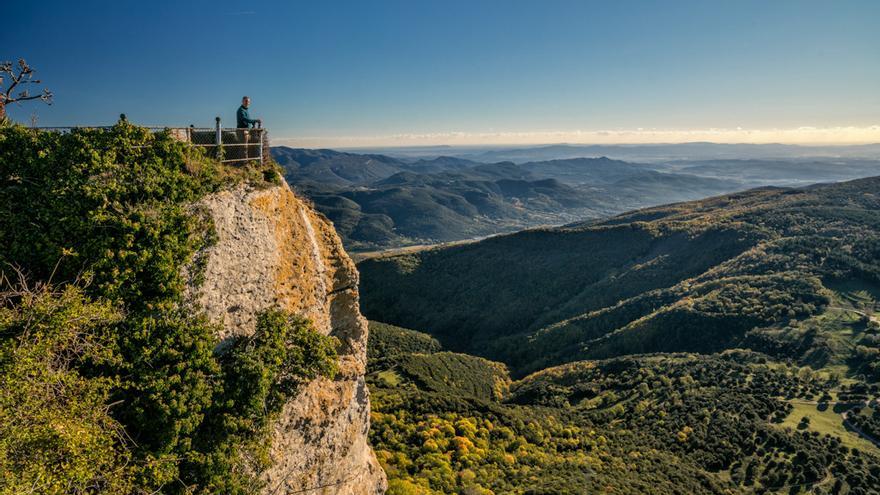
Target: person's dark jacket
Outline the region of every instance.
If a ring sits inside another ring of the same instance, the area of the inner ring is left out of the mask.
[[[259,121],[256,119],[250,119],[248,109],[241,105],[237,111],[237,128],[247,128],[255,125]]]

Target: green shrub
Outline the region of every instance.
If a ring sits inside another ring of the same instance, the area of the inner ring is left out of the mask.
[[[231,356],[217,356],[217,330],[198,312],[183,306],[184,267],[195,263],[194,254],[214,241],[212,222],[191,206],[205,195],[244,181],[258,187],[279,180],[273,164],[266,168],[223,166],[164,132],[156,133],[122,122],[109,129],[74,130],[68,134],[36,131],[19,126],[0,127],[0,267],[19,267],[34,283],[84,281],[84,297],[104,301],[125,317],[101,327],[106,359],[71,363],[71,373],[86,373],[91,391],[81,408],[106,412],[106,403],[113,403],[108,418],[119,423],[130,441],[113,444],[120,458],[116,468],[128,474],[137,492],[226,492],[206,486],[234,486],[240,477],[240,444],[255,440],[247,435],[260,433],[266,414],[254,417],[256,404],[283,402],[283,394],[291,393],[298,381],[321,374],[331,374],[333,354],[324,347],[324,340],[301,331],[287,317],[273,311],[260,319],[263,330],[252,342],[235,346]],[[213,435],[221,422],[236,426],[231,433]],[[8,357],[13,366],[25,366],[18,354]],[[242,381],[264,376],[265,380],[243,387]],[[9,466],[16,476],[27,474],[17,465]],[[56,413],[48,407],[46,421],[52,422]],[[225,467],[208,475],[209,465]],[[23,345],[13,338],[9,346]],[[95,463],[94,470],[107,464]]]
[[[255,333],[251,336],[238,338],[221,358],[223,389],[214,399],[206,420],[195,437],[196,447],[183,471],[183,480],[200,487],[207,493],[249,493],[259,484],[250,474],[269,463],[266,440],[271,419],[279,413],[287,398],[293,396],[302,384],[319,376],[332,378],[337,371],[337,339],[315,332],[309,321],[276,309],[259,314]],[[250,463],[242,469],[239,463],[243,460]]]
[[[104,377],[90,377],[77,370],[84,365],[112,362],[116,354],[106,329],[121,319],[119,313],[108,303],[91,301],[78,289],[70,287],[54,293],[45,288],[34,291],[18,291],[0,296],[0,434],[0,494],[38,493],[45,494],[80,493],[130,493],[133,472],[126,467],[130,457],[121,427],[109,414],[107,405],[115,380]]]

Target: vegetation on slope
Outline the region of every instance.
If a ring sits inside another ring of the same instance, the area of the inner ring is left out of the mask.
[[[4,383],[0,417],[15,418],[15,434],[0,441],[1,493],[20,493],[23,485],[39,493],[248,493],[258,488],[250,468],[261,463],[259,438],[283,394],[289,395],[299,380],[332,372],[336,353],[334,340],[315,334],[301,319],[271,311],[262,316],[256,336],[233,345],[231,353],[216,354],[217,333],[196,308],[185,306],[183,269],[212,239],[211,224],[191,206],[202,196],[245,180],[257,185],[278,179],[276,169],[227,168],[203,157],[167,133],[155,133],[121,122],[109,130],[76,130],[68,134],[35,131],[18,126],[0,127],[0,270],[9,278],[16,269],[36,292],[31,295],[18,283],[3,301],[0,323],[0,380]],[[20,401],[16,393],[49,390]]]
[[[846,183],[792,190],[768,189],[633,212],[601,222],[530,231],[469,244],[368,260],[360,263],[365,314],[423,330],[449,348],[503,361],[519,378],[500,394],[490,393],[493,376],[461,366],[455,380],[425,380],[474,356],[436,351],[370,363],[377,425],[372,439],[397,493],[698,493],[880,494],[880,450],[877,443],[877,419],[880,273],[880,178]],[[491,428],[472,438],[454,422],[464,419],[479,427],[484,421],[508,427],[511,436],[495,437]],[[459,435],[478,445],[477,457],[462,457],[454,440]],[[578,446],[575,454],[564,447],[568,441]]]
[[[793,401],[820,400],[830,394],[876,393],[876,388],[855,391],[806,368],[780,365],[765,355],[741,350],[712,355],[668,354],[580,362],[541,371],[511,384],[509,393],[468,393],[480,379],[486,384],[495,378],[491,374],[461,373],[470,383],[464,389],[421,381],[418,377],[435,374],[436,361],[414,360],[422,369],[411,368],[392,383],[382,378],[389,371],[396,372],[408,354],[416,357],[458,356],[457,361],[479,358],[433,350],[431,354],[405,350],[423,334],[397,328],[392,335],[380,330],[372,341],[389,350],[398,341],[397,360],[371,360],[368,377],[373,395],[373,425],[370,438],[389,477],[390,495],[466,493],[473,494],[666,493],[769,493],[876,494],[880,481],[880,450],[862,442],[855,449],[838,433],[847,431],[839,415],[834,432],[787,427],[784,421],[794,410]]]
[[[131,475],[120,468],[130,462],[129,442],[119,424],[110,414],[107,406],[117,380],[112,377],[92,377],[79,373],[78,368],[85,365],[98,366],[114,362],[113,338],[101,329],[118,322],[122,317],[108,302],[91,302],[76,287],[68,287],[56,293],[43,289],[6,292],[0,301],[0,413],[0,494],[38,493],[126,493],[132,489]]]
[[[557,364],[587,358],[604,358],[636,353],[680,351],[712,352],[744,346],[807,365],[820,357],[819,345],[846,338],[847,345],[833,346],[825,364],[843,363],[837,370],[855,376],[872,376],[877,349],[876,329],[865,323],[844,338],[845,327],[824,323],[823,316],[843,306],[861,311],[869,321],[880,282],[880,178],[800,189],[767,189],[632,212],[606,221],[553,229],[533,230],[471,244],[367,260],[361,263],[363,310],[367,316],[427,331],[451,349],[475,353],[507,363],[519,375]],[[870,299],[858,309],[846,299],[860,290]],[[858,284],[859,290],[834,290],[842,283]]]
[[[369,321],[369,343],[367,354],[370,363],[376,363],[386,359],[393,359],[404,353],[421,353],[428,354],[440,351],[441,347],[438,341],[429,335],[412,330],[374,321]]]

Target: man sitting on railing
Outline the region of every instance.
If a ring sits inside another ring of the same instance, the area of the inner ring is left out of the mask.
[[[247,96],[242,97],[242,103],[237,112],[237,128],[244,129],[242,128],[257,127],[261,127],[262,119],[250,119],[248,110],[250,102],[250,98]]]
[[[250,119],[248,110],[251,99],[247,96],[243,96],[241,105],[237,111],[237,129],[247,129],[253,126],[254,127],[260,128],[262,123],[261,119]],[[239,130],[239,142],[244,144],[243,149],[239,149],[237,154],[236,152],[234,157],[253,158],[255,150],[251,150],[251,140],[250,131],[244,130]],[[258,134],[254,139],[260,139]]]

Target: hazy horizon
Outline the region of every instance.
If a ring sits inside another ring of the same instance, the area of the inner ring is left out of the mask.
[[[467,133],[452,132],[424,134],[407,134],[386,136],[298,137],[272,136],[273,145],[307,148],[358,149],[381,148],[438,147],[502,147],[572,145],[578,146],[605,145],[635,146],[640,145],[672,145],[698,143],[723,144],[771,144],[809,146],[852,146],[880,144],[880,125],[861,128],[809,128],[758,130],[726,130],[714,129],[681,131],[639,130],[549,132]],[[546,140],[557,135],[560,140]]]

